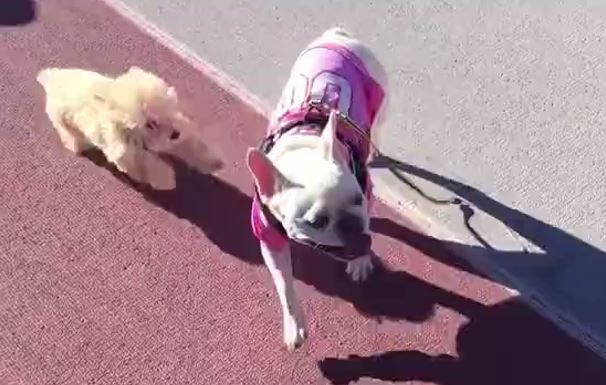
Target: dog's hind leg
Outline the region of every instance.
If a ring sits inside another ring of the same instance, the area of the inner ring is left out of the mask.
[[[276,289],[281,306],[283,321],[283,334],[284,342],[288,350],[292,351],[301,346],[306,337],[305,323],[303,313],[297,300],[294,288],[290,246],[288,245],[281,250],[272,250],[261,241],[261,252],[264,259],[265,263],[269,270]]]

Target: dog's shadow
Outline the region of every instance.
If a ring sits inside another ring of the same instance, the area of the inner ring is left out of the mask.
[[[9,0],[0,2],[0,26],[18,26],[27,24],[35,20],[37,11],[36,3],[32,0]]]
[[[581,346],[516,300],[487,306],[432,285],[403,271],[391,271],[380,265],[369,281],[361,285],[353,284],[346,275],[343,264],[307,248],[295,246],[293,254],[295,276],[303,282],[316,288],[319,292],[348,301],[361,313],[370,317],[422,322],[432,317],[436,304],[452,309],[470,320],[460,331],[457,338],[457,357],[445,355],[433,356],[417,351],[395,351],[368,357],[328,358],[319,363],[320,369],[333,384],[347,384],[363,376],[390,381],[418,380],[431,381],[445,385],[459,385],[561,383],[578,383],[589,384],[606,383],[606,370],[599,358]],[[172,191],[156,191],[134,183],[108,163],[100,152],[88,152],[87,157],[100,166],[107,168],[118,178],[139,191],[145,198],[197,226],[224,252],[251,264],[261,264],[262,260],[257,242],[250,230],[249,217],[251,198],[232,185],[214,176],[204,175],[177,164],[177,188]],[[373,218],[371,226],[373,230],[400,240],[443,262],[472,273],[479,274],[459,258],[445,252],[443,242],[400,225],[387,218]]]
[[[403,271],[392,271],[380,265],[371,278],[362,285],[354,284],[346,275],[343,264],[305,247],[296,246],[293,255],[295,277],[322,293],[348,301],[363,315],[379,319],[402,320],[420,323],[431,318],[437,305],[451,309],[465,316],[470,321],[460,329],[457,338],[457,356],[443,355],[434,356],[418,351],[395,351],[368,357],[328,358],[319,363],[320,371],[334,384],[345,384],[362,377],[368,377],[390,381],[403,380],[433,381],[445,385],[496,385],[548,383],[552,384],[579,383],[592,385],[606,383],[606,366],[597,356],[531,310],[517,299],[487,306],[433,285]],[[231,185],[218,178],[178,168],[178,188],[171,192],[147,192],[146,197],[173,213],[194,223],[216,244],[224,251],[248,263],[262,263],[257,242],[251,234],[249,222],[250,197]],[[398,239],[443,262],[472,273],[480,274],[459,258],[446,252],[442,242],[401,225],[387,218],[373,218],[371,226],[374,231]]]
[[[85,151],[83,155],[97,165],[110,171],[116,178],[139,192],[147,200],[163,208],[178,217],[187,220],[202,230],[208,238],[224,252],[237,257],[245,262],[255,264],[263,263],[258,250],[258,245],[250,232],[246,230],[251,201],[249,197],[241,192],[233,186],[212,175],[202,174],[188,167],[173,158],[172,162],[175,167],[177,188],[171,191],[162,191],[154,190],[148,186],[135,182],[106,160],[102,152],[95,149]]]
[[[421,381],[447,385],[562,384],[572,383],[597,385],[606,383],[606,365],[602,359],[531,310],[518,298],[487,306],[471,305],[467,302],[456,310],[466,315],[469,321],[459,330],[456,341],[456,355],[433,355],[418,351],[393,351],[366,357],[352,355],[347,358],[326,358],[319,363],[320,369],[332,384],[348,384],[364,377],[389,381]],[[603,270],[605,253],[564,231],[501,203],[472,187],[413,165],[380,155],[373,167],[386,168],[402,182],[435,205],[458,205],[464,225],[482,246],[472,246],[442,241],[395,224],[388,218],[376,219],[373,223],[373,230],[399,240],[442,262],[485,278],[490,278],[473,269],[469,265],[447,253],[435,252],[441,248],[458,249],[464,253],[481,249],[504,264],[511,260],[516,268],[542,270],[558,269],[555,265],[571,256],[589,272],[594,269],[593,274],[580,274],[577,280],[596,279],[595,273]],[[535,254],[528,252],[502,252],[492,247],[472,225],[471,220],[476,210],[480,210],[498,219],[509,228],[542,249],[545,254]],[[412,181],[411,176],[418,177],[447,189],[455,195],[452,199],[438,200],[429,196]],[[583,289],[587,287],[579,282],[579,287]]]
[[[346,274],[344,264],[304,246],[293,245],[293,255],[294,273],[297,279],[313,287],[321,293],[340,298],[349,302],[362,314],[370,317],[421,322],[431,317],[437,303],[464,313],[470,313],[478,304],[434,286],[403,271],[392,271],[383,267],[379,262],[373,276],[365,284],[353,284]],[[250,264],[262,264],[258,242],[252,234],[249,221],[251,198],[232,185],[215,176],[201,174],[176,162],[177,188],[171,191],[156,191],[133,182],[107,162],[99,151],[93,150],[83,154],[96,164],[109,170],[120,180],[139,191],[146,199],[179,217],[187,220],[201,229],[208,238],[224,252]],[[401,233],[409,230],[389,220],[374,219],[372,224],[381,223],[387,233]]]
[[[502,385],[571,384],[598,385],[606,383],[606,367],[600,358],[571,338],[563,334],[555,325],[548,323],[518,300],[513,299],[483,308],[473,314],[468,323],[461,327],[456,337],[456,354],[430,354],[414,350],[393,351],[364,357],[352,355],[346,358],[326,358],[319,362],[319,367],[325,377],[334,385],[344,385],[356,382],[362,378],[394,382],[416,381],[446,385]]]

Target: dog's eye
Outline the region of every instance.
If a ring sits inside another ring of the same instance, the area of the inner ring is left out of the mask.
[[[321,229],[327,226],[329,221],[329,220],[328,216],[324,215],[317,215],[313,220],[309,221],[308,220],[308,225],[313,228],[316,229]]]
[[[156,122],[154,121],[148,121],[146,124],[146,128],[150,130],[156,130],[157,128],[158,127]]]
[[[361,194],[357,194],[353,199],[352,204],[356,206],[358,206],[362,205],[363,201],[363,196]]]

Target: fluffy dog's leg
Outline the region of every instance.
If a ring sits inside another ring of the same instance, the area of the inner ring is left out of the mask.
[[[261,241],[261,250],[265,263],[269,270],[277,292],[281,306],[283,321],[283,338],[287,349],[291,351],[301,346],[306,338],[305,322],[302,311],[296,297],[294,289],[290,245],[281,250],[271,250]]]
[[[153,188],[157,190],[173,190],[176,186],[175,174],[171,165],[158,157],[157,155],[144,150],[144,149],[129,145],[121,145],[112,147],[110,151],[105,152],[107,159],[114,164],[120,171],[125,173],[136,182],[148,184]]]
[[[109,162],[115,165],[118,170],[124,173],[132,173],[135,180],[139,182],[143,175],[142,170],[137,169],[137,152],[135,148],[130,148],[124,143],[117,141],[112,141],[113,145],[102,149],[105,156]]]
[[[173,190],[176,186],[176,178],[174,169],[171,165],[156,155],[147,151],[144,151],[145,155],[144,160],[142,164],[145,169],[146,178],[151,187],[157,190]]]
[[[81,133],[66,124],[63,114],[52,111],[47,111],[47,114],[59,137],[64,147],[68,150],[76,154],[79,154],[91,146]]]

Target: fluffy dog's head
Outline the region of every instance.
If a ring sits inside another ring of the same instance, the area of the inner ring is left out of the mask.
[[[160,152],[167,150],[183,139],[181,135],[183,129],[181,120],[185,119],[180,111],[177,96],[174,88],[168,86],[164,80],[153,74],[133,66],[129,71],[119,76],[107,85],[103,91],[98,93],[99,96],[124,115],[128,128],[135,131],[145,147],[151,151]]]
[[[104,96],[114,108],[121,111],[126,118],[126,124],[132,131],[132,135],[148,151],[173,155],[182,159],[186,163],[202,172],[210,172],[218,170],[222,165],[221,161],[198,136],[190,120],[181,110],[176,91],[157,75],[132,66],[129,71],[119,76],[109,85]]]
[[[356,257],[370,252],[369,222],[366,197],[355,177],[350,170],[340,144],[336,138],[337,117],[333,112],[321,136],[282,138],[268,156],[255,149],[250,149],[247,158],[248,167],[253,176],[262,202],[282,224],[290,238],[296,241],[344,248],[347,255]]]

